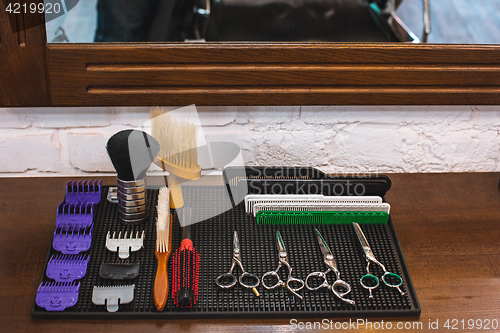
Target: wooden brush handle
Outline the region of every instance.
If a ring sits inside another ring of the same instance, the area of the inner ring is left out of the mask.
[[[161,252],[155,251],[155,255],[158,262],[158,266],[154,284],[154,291],[153,295],[154,301],[155,306],[158,311],[162,311],[166,304],[168,296],[169,286],[168,278],[167,267],[168,260],[170,256],[170,252]]]
[[[167,251],[163,252],[155,251],[155,255],[157,259],[157,270],[154,285],[153,294],[154,302],[155,306],[158,311],[162,311],[166,304],[168,296],[169,289],[168,274],[168,260],[171,254],[173,218],[170,214],[170,220],[168,224],[169,234],[169,238],[167,246]]]
[[[184,206],[182,191],[180,183],[181,180],[182,179],[171,173],[168,177],[168,184],[170,191],[170,208],[174,208],[175,209],[180,208]]]

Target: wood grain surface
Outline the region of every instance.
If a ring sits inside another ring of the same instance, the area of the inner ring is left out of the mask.
[[[390,174],[393,185],[386,198],[391,205],[391,214],[422,310],[420,318],[369,318],[371,323],[391,322],[395,327],[398,322],[422,322],[423,331],[428,331],[429,322],[439,321],[440,331],[444,331],[443,326],[447,319],[495,319],[500,320],[500,255],[497,242],[500,238],[500,194],[499,183],[500,173],[464,173],[460,174]],[[0,315],[3,332],[65,332],[77,330],[83,332],[175,332],[180,331],[199,332],[271,332],[291,331],[290,321],[282,319],[228,320],[108,321],[32,320],[30,314],[46,254],[51,243],[57,206],[64,197],[66,178],[1,178],[0,206],[1,210],[0,221]],[[117,180],[107,177],[104,184],[112,184]],[[357,332],[363,332],[368,330],[361,328]],[[409,329],[400,332],[416,332]],[[482,330],[465,330],[477,332]]]
[[[50,82],[53,106],[142,105],[297,105],[433,104],[500,104],[500,48],[493,46],[384,44],[296,43],[243,43],[159,44],[118,44],[48,45]]]
[[[50,106],[50,100],[46,67],[46,47],[45,26],[43,14],[13,14],[6,12],[7,4],[21,1],[0,0],[0,107],[19,106]],[[43,3],[43,0],[34,0],[35,3]]]

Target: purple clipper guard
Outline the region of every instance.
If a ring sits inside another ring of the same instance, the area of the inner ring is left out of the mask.
[[[47,277],[56,281],[57,282],[71,282],[80,279],[84,277],[86,273],[89,260],[89,256],[79,255],[52,255],[52,256],[47,265],[46,273]]]
[[[68,282],[63,283],[59,282],[46,282],[45,285],[42,281],[37,291],[36,300],[36,304],[40,307],[44,308],[48,311],[62,311],[69,307],[74,306],[77,302],[79,293],[80,283],[77,284]]]
[[[89,227],[62,227],[64,228],[57,227],[54,233],[53,242],[53,248],[58,251],[62,252],[64,254],[77,254],[81,252],[86,251],[90,248],[92,239],[93,224]]]
[[[56,223],[55,221],[56,227],[60,228],[69,227],[74,228],[78,227],[82,227],[86,228],[92,225],[93,217],[93,204],[87,203],[69,203],[61,202],[57,208]]]
[[[67,182],[66,189],[66,195],[65,202],[70,203],[85,203],[96,204],[100,202],[101,198],[101,192],[102,180],[88,180],[86,181],[71,181]]]

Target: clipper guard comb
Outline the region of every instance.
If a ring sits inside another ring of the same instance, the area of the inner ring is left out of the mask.
[[[91,243],[92,239],[93,223],[91,226],[86,228],[82,227],[65,227],[63,228],[57,227],[54,233],[53,242],[53,248],[58,251],[62,252],[64,254],[78,254],[85,251],[89,250]]]
[[[36,304],[40,307],[44,308],[48,311],[62,311],[69,307],[73,306],[77,303],[78,299],[80,283],[77,284],[68,282],[63,283],[59,282],[49,282],[45,283],[41,283],[37,291],[36,300]]]
[[[116,280],[133,279],[139,275],[140,265],[138,262],[131,263],[127,261],[119,261],[106,263],[102,263],[100,266],[99,275],[101,278],[108,279]]]
[[[100,202],[101,198],[101,194],[102,180],[89,180],[85,181],[68,181],[66,187],[66,195],[65,202],[70,203],[83,203],[96,204]]]
[[[130,256],[130,252],[134,252],[140,250],[143,246],[144,234],[144,230],[139,238],[139,231],[136,232],[135,237],[133,232],[130,233],[130,237],[127,236],[128,232],[126,231],[123,238],[121,238],[121,231],[116,239],[116,232],[113,232],[113,235],[111,237],[109,230],[106,237],[106,246],[109,251],[118,253],[120,259],[126,259]]]
[[[83,278],[86,274],[88,264],[89,260],[89,256],[79,255],[52,255],[47,265],[46,273],[47,277],[56,281],[57,282],[71,282]]]
[[[135,284],[131,285],[113,286],[94,286],[93,291],[92,300],[93,304],[98,305],[106,305],[108,312],[115,312],[119,310],[119,304],[126,304],[131,303],[134,299],[134,294]]]
[[[93,204],[85,203],[69,203],[61,202],[57,209],[56,222],[56,227],[62,228],[66,227],[70,227],[74,228],[81,227],[86,228],[91,226],[93,221]]]

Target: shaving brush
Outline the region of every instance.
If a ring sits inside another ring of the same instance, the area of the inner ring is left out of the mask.
[[[146,206],[146,173],[158,153],[160,149],[160,145],[153,137],[142,131],[136,130],[123,130],[113,135],[108,141],[106,147],[109,156],[117,172],[117,193],[119,205],[119,216],[123,223],[130,224],[138,223],[148,216],[148,212]]]

